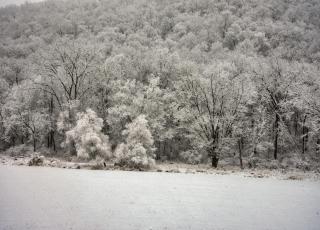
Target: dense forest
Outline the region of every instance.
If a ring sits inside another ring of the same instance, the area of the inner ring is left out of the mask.
[[[95,0],[51,0],[38,3],[26,3],[20,6],[7,6],[0,9],[0,150],[45,152],[53,155],[76,156],[82,159],[101,158],[132,167],[147,167],[159,160],[181,161],[194,164],[210,162],[214,168],[223,160],[232,159],[242,167],[260,160],[280,163],[285,161],[306,162],[320,162],[320,0]]]

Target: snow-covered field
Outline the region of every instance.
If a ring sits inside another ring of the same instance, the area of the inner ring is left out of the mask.
[[[36,2],[45,1],[43,0],[0,0],[0,7],[2,7],[8,5],[20,5],[27,2],[31,3]]]
[[[313,229],[318,230],[320,225],[320,181],[302,181],[282,180],[271,178],[250,178],[238,175],[186,174],[147,172],[101,171],[58,169],[60,168],[0,166],[0,229],[82,229],[86,230],[103,229],[111,230],[132,229],[179,229],[183,230],[192,229],[208,229],[212,230],[231,229],[291,229]]]

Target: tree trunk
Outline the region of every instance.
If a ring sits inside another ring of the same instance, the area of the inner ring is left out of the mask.
[[[76,156],[77,154],[77,152],[74,141],[71,141],[70,145],[69,143],[69,152],[71,156]]]
[[[53,116],[54,108],[54,100],[52,96],[49,102],[49,110],[51,117],[51,129],[48,134],[47,145],[47,147],[52,149],[52,147],[54,151],[56,151],[56,147],[54,137],[54,133],[55,133],[53,129],[53,118],[54,114]]]
[[[161,143],[162,142],[158,141],[157,140],[156,145],[158,145],[158,147],[156,151],[156,160],[160,160],[161,152],[160,154],[161,148]]]
[[[36,152],[36,139],[34,135],[33,138],[33,151]]]
[[[316,152],[319,156],[319,150],[320,142],[320,138],[318,138],[316,142]]]
[[[54,136],[54,132],[55,131],[51,130],[50,135],[50,143],[51,141],[50,145],[52,149],[53,148],[54,151],[56,151],[56,148]]]
[[[174,158],[173,153],[174,152],[173,149],[173,145],[171,140],[170,139],[169,145],[169,149],[170,155],[169,160],[172,160]]]
[[[50,146],[50,133],[48,133],[47,138],[47,147],[49,150]]]
[[[212,163],[211,161],[212,164],[212,167],[217,168],[219,159],[217,156],[212,156],[211,159]]]
[[[258,154],[257,150],[257,146],[255,146],[253,150],[254,156],[257,156]]]
[[[243,145],[243,138],[241,137],[238,141],[239,154],[240,166],[242,170],[243,168],[242,153]]]
[[[208,152],[209,152],[209,156],[211,157],[211,161],[212,167],[217,168],[219,159],[217,155],[216,148],[217,147],[211,147]]]
[[[307,117],[306,114],[303,120],[302,131],[302,154],[304,154],[307,150],[308,134],[308,130],[306,126],[305,125],[306,119]]]
[[[278,144],[279,128],[279,122],[280,118],[277,112],[276,115],[274,126],[275,131],[274,142],[274,159],[276,160],[278,156]]]

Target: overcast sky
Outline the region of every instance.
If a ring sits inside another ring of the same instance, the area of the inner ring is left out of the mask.
[[[0,7],[12,4],[22,4],[26,2],[39,2],[43,0],[0,0]]]

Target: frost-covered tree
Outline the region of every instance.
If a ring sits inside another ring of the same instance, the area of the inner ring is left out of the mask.
[[[7,91],[9,91],[10,90],[9,85],[5,80],[0,78],[0,108],[1,108],[2,108],[5,101],[5,99],[7,96]],[[0,137],[4,136],[4,125],[3,127],[4,118],[2,114],[2,110],[0,109],[0,133]]]
[[[262,98],[262,102],[266,108],[269,115],[269,119],[273,125],[272,129],[273,131],[272,137],[273,141],[273,153],[274,159],[278,158],[280,134],[288,131],[286,120],[287,115],[291,112],[288,103],[295,95],[293,89],[298,82],[298,78],[304,69],[301,69],[297,63],[291,63],[275,57],[274,59],[263,59],[254,63],[258,64],[253,69],[254,76],[253,80],[256,84],[259,93]]]
[[[154,145],[153,147],[154,141],[152,135],[148,127],[148,122],[144,115],[139,115],[133,122],[128,124],[123,132],[126,137],[126,144],[120,144],[116,150],[117,164],[121,166],[126,166],[136,168],[146,168],[151,166],[155,164]]]
[[[85,40],[76,40],[62,39],[40,51],[35,58],[35,63],[37,63],[35,70],[42,78],[34,82],[38,89],[40,89],[52,97],[60,108],[64,103],[68,103],[71,101],[80,100],[84,100],[92,90],[93,83],[98,68],[96,47],[89,45]]]
[[[28,65],[27,64],[25,59],[17,58],[1,58],[0,56],[0,73],[2,76],[10,85],[17,84],[21,83],[22,80],[25,80],[26,77],[25,72]]]
[[[143,85],[135,80],[116,80],[113,82],[112,95],[110,99],[110,106],[107,110],[107,115],[106,120],[110,127],[110,131],[112,135],[116,142],[123,141],[122,130],[125,129],[126,124],[132,122],[134,118],[138,116],[139,112],[139,108],[141,108],[142,104],[143,95],[142,88],[143,90]]]
[[[78,157],[85,159],[93,159],[99,156],[108,160],[112,155],[109,143],[108,136],[104,135],[101,131],[103,126],[103,120],[97,116],[95,112],[91,109],[87,109],[86,112],[80,113],[77,114],[77,121],[75,126],[70,130],[66,132],[66,144],[74,144],[76,151]]]
[[[49,124],[47,111],[43,108],[40,100],[38,100],[39,95],[41,95],[40,92],[35,91],[31,90],[32,84],[30,81],[24,81],[21,85],[15,86],[10,91],[5,103],[2,108],[3,125],[5,129],[4,138],[8,141],[13,141],[14,144],[19,137],[23,145],[24,139],[32,141],[33,149],[35,152],[37,148],[37,143],[42,137],[45,131]]]
[[[292,100],[293,105],[299,110],[300,120],[297,121],[297,126],[301,126],[301,132],[299,132],[299,139],[302,141],[301,150],[302,155],[308,152],[308,149],[311,149],[318,154],[320,149],[320,100],[319,102],[320,94],[319,92],[320,88],[320,82],[319,77],[320,71],[319,67],[314,67],[307,64],[304,69],[305,77],[300,79],[300,84],[296,85],[295,90],[298,96]],[[314,144],[310,146],[311,142]]]
[[[241,72],[231,70],[226,63],[222,63],[206,71],[203,75],[186,77],[182,82],[178,98],[176,118],[180,123],[182,127],[186,130],[186,137],[191,140],[194,147],[200,151],[205,151],[211,159],[213,167],[217,167],[220,156],[221,144],[224,138],[231,136],[234,128],[235,122],[240,114],[240,111],[244,109],[243,105],[246,99],[244,92],[248,85],[246,83],[245,78],[241,77]]]
[[[107,110],[107,122],[110,127],[110,131],[117,142],[122,140],[121,132],[125,127],[126,124],[131,122],[142,113],[148,117],[149,125],[150,130],[154,138],[158,141],[162,141],[171,139],[173,130],[170,126],[170,120],[173,115],[173,110],[170,109],[174,99],[174,94],[169,90],[161,88],[160,78],[151,78],[147,84],[142,84],[141,82],[129,80],[124,81],[120,80],[113,81],[110,95],[109,100],[110,106]]]

